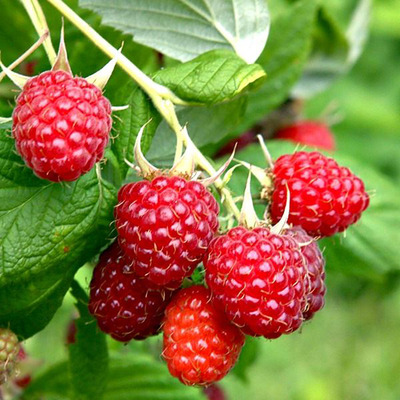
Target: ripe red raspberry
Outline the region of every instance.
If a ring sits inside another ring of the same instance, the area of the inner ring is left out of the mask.
[[[324,237],[343,231],[360,219],[362,212],[369,206],[369,197],[365,190],[363,182],[351,172],[348,168],[340,167],[334,159],[325,156],[318,152],[297,152],[293,154],[284,155],[278,158],[273,168],[274,184],[270,208],[271,218],[274,223],[278,222],[283,214],[286,203],[287,193],[287,187],[290,191],[290,214],[287,222],[293,225],[299,225],[310,235],[315,237],[319,236]]]
[[[227,399],[224,392],[222,388],[216,384],[212,384],[211,386],[205,387],[203,391],[206,396],[208,400],[227,400]]]
[[[133,272],[130,265],[116,242],[102,254],[94,272],[90,287],[89,311],[96,319],[101,330],[111,335],[114,339],[124,342],[134,339],[143,339],[159,332],[165,308],[172,297],[173,291],[155,289],[153,285],[145,279],[137,277]]]
[[[301,325],[303,320],[302,315],[305,308],[305,270],[303,260],[298,243],[290,236],[273,234],[268,229],[260,227],[250,230],[243,227],[235,227],[226,234],[218,237],[213,240],[205,257],[204,262],[206,273],[206,281],[213,295],[212,300],[214,305],[220,309],[225,311],[229,319],[247,334],[254,336],[262,336],[272,339],[297,330]]]
[[[324,297],[326,292],[325,279],[325,260],[320,250],[316,241],[311,237],[300,227],[294,227],[287,230],[285,234],[292,236],[299,244],[304,258],[306,271],[307,271],[306,286],[306,294],[307,304],[303,316],[306,321],[313,317],[314,313],[322,309],[325,303]]]
[[[71,181],[75,180],[92,169],[93,165],[103,157],[105,147],[108,143],[111,126],[111,106],[109,102],[102,94],[101,90],[83,78],[73,77],[65,71],[47,71],[29,80],[18,97],[16,106],[13,113],[13,135],[16,140],[16,148],[28,166],[33,169],[37,176],[52,181]]]
[[[0,328],[0,386],[7,381],[14,371],[16,362],[18,361],[18,356],[20,349],[20,347],[17,336],[9,329]]]
[[[221,148],[218,151],[215,156],[216,157],[222,157],[226,155],[231,155],[234,151],[238,152],[240,150],[245,148],[252,143],[256,142],[256,136],[254,132],[252,131],[247,131],[240,136],[231,140]]]
[[[244,343],[244,336],[237,327],[229,323],[224,314],[214,308],[210,301],[210,291],[203,286],[194,286],[178,291],[165,311],[165,317],[163,325],[164,340],[163,345],[163,356],[167,363],[170,373],[186,385],[208,385],[223,378],[235,364]]]
[[[190,181],[178,176],[163,176],[155,177],[152,181],[142,181],[125,185],[120,190],[118,195],[119,203],[115,209],[116,225],[119,236],[119,243],[124,252],[132,261],[132,267],[137,275],[146,277],[155,284],[175,288],[179,286],[185,277],[191,275],[195,267],[201,260],[218,227],[218,217],[219,207],[216,201],[209,191],[200,182]]]
[[[275,139],[284,139],[309,146],[316,147],[326,150],[331,151],[335,150],[335,139],[333,134],[325,124],[317,121],[299,121],[282,129],[275,133]]]

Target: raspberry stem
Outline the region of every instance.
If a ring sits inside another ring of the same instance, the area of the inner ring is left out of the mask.
[[[37,0],[21,0],[21,1],[27,12],[39,36],[43,36],[46,32],[50,32],[42,9],[40,5]],[[51,65],[53,65],[55,61],[56,57],[56,53],[54,48],[52,44],[50,35],[45,39],[43,44],[47,55]]]
[[[129,76],[133,78],[138,85],[153,99],[153,96],[158,96],[165,100],[167,99],[171,100],[176,104],[186,105],[187,103],[178,97],[171,91],[167,88],[154,82],[126,57],[121,53],[80,17],[68,6],[61,0],[46,0],[51,4],[64,16],[69,20],[101,50],[108,56],[111,58],[117,57],[117,63]]]
[[[12,70],[15,68],[33,53],[36,49],[40,47],[47,38],[49,36],[49,32],[47,31],[40,37],[38,41],[37,41],[16,60],[8,66],[8,70]],[[6,74],[3,70],[0,74],[0,83],[2,80],[6,75]]]
[[[188,105],[187,103],[175,95],[170,89],[155,82],[150,78],[125,56],[114,47],[61,0],[46,0],[56,8],[68,19],[102,51],[111,58],[118,56],[117,63],[149,96],[160,113],[175,133],[177,140],[175,159],[179,158],[182,152],[182,145],[187,146],[191,139],[182,127],[177,117],[175,109],[175,104],[184,105]],[[220,192],[223,201],[225,205],[238,220],[240,216],[240,212],[236,205],[230,192],[225,186],[221,179],[217,179],[214,184]],[[195,161],[206,172],[211,175],[216,173],[215,169],[197,147],[193,144],[195,148]]]

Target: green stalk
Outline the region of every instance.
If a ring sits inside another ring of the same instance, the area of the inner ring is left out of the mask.
[[[144,73],[140,69],[108,42],[96,31],[61,0],[46,0],[61,12],[60,13],[72,23],[96,45],[102,51],[111,58],[117,57],[117,64],[148,94],[157,109],[175,133],[177,138],[177,148],[175,158],[179,158],[182,151],[182,144],[186,146],[191,140],[189,136],[183,131],[178,119],[175,110],[175,104],[186,105],[188,104],[175,95],[170,89],[155,82]],[[236,205],[230,192],[224,185],[221,179],[217,179],[214,184],[219,190],[225,205],[238,220],[240,216],[240,212]],[[197,147],[195,147],[195,160],[197,164],[211,176],[216,173],[215,169]]]

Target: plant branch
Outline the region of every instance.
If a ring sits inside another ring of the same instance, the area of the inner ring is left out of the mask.
[[[47,32],[46,32],[42,35],[36,43],[35,43],[17,59],[7,67],[9,70],[13,70],[15,68],[22,62],[32,54],[47,38],[49,34],[48,30]],[[2,80],[6,75],[6,74],[3,70],[0,74],[0,83]]]
[[[168,99],[172,101],[176,104],[187,104],[167,88],[154,82],[126,57],[107,41],[68,6],[61,0],[46,0],[61,12],[60,13],[69,20],[101,50],[109,57],[117,59],[117,64],[134,80],[151,98],[153,94],[156,94],[164,99]]]
[[[20,0],[25,8],[39,36],[41,37],[49,31],[49,30],[45,16],[41,7],[37,0]],[[44,40],[43,44],[50,63],[52,65],[54,64],[56,57],[56,53],[52,44],[50,35]]]
[[[174,104],[186,105],[188,104],[175,95],[170,89],[155,82],[144,73],[140,69],[108,42],[61,0],[46,0],[56,8],[96,45],[100,49],[108,56],[112,58],[116,57],[117,63],[149,96],[157,109],[175,133],[177,138],[177,148],[175,158],[179,157],[182,152],[182,145],[187,146],[191,140],[187,133],[182,128],[177,117]],[[220,192],[225,205],[235,216],[238,220],[240,213],[229,190],[224,185],[221,179],[217,179],[214,184]],[[214,168],[194,144],[195,150],[195,161],[200,167],[210,175],[214,175],[216,172]]]

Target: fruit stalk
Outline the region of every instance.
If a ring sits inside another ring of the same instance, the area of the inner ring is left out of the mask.
[[[43,36],[46,32],[50,32],[42,9],[40,5],[37,0],[21,0],[21,1],[27,12],[39,36]],[[51,41],[50,35],[45,39],[43,44],[47,55],[51,65],[53,65],[56,58],[56,53]]]
[[[117,57],[117,64],[148,94],[157,109],[176,134],[177,140],[177,148],[175,158],[179,157],[183,143],[186,147],[191,140],[182,128],[177,117],[174,104],[187,105],[187,103],[175,95],[170,89],[155,82],[144,73],[133,63],[108,42],[97,32],[61,0],[46,0],[56,8],[68,19],[102,51],[111,58]],[[238,220],[240,212],[236,205],[230,192],[224,185],[222,179],[217,179],[214,184],[220,192],[225,205]],[[216,172],[214,168],[195,145],[195,159],[198,165],[210,175],[214,175]]]

